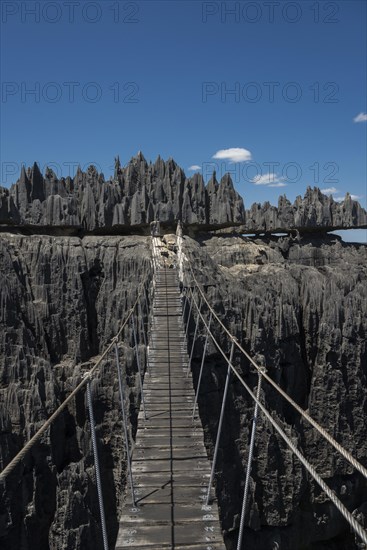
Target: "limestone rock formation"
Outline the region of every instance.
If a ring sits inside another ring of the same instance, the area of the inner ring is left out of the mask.
[[[335,236],[290,238],[203,237],[198,241],[184,237],[184,245],[196,274],[217,313],[257,361],[267,365],[269,375],[332,434],[366,466],[367,442],[365,426],[367,369],[367,246],[345,243]],[[146,237],[88,236],[81,239],[74,237],[22,236],[12,232],[0,236],[0,469],[8,461],[77,384],[90,359],[103,351],[135,299],[138,285],[150,271],[150,242]],[[101,538],[85,396],[81,394],[0,489],[0,547],[5,550],[61,550],[99,550]],[[250,507],[245,526],[246,549],[316,549],[357,550],[356,540],[327,499],[312,482],[263,417],[259,419],[250,489]],[[232,378],[218,462],[217,492],[228,550],[235,548],[248,450],[253,405],[240,384]],[[126,467],[114,363],[106,360],[93,386],[95,410],[109,533],[113,544],[125,481]],[[367,483],[310,429],[286,403],[264,382],[261,397],[285,429],[350,510],[363,519],[367,515]],[[210,342],[199,403],[209,453],[213,450],[226,370],[219,354]],[[120,350],[128,382],[126,392],[130,399],[131,433],[135,431],[139,397],[130,329]],[[248,363],[237,356],[235,360],[248,384],[254,389],[258,379]],[[194,384],[198,376],[204,339],[201,328],[194,355]],[[212,328],[219,341],[229,353],[228,343],[214,322]],[[173,238],[166,237],[172,259],[175,248]]]
[[[136,298],[139,283],[150,273],[150,252],[146,237],[86,237],[82,240],[75,238],[40,236],[26,237],[4,233],[0,238],[0,471],[5,466],[80,381],[83,373],[90,365],[90,359],[102,352],[116,332]],[[74,550],[101,549],[98,510],[86,399],[83,391],[56,421],[38,444],[0,487],[0,549],[5,550],[58,550],[70,548]],[[117,535],[117,521],[126,475],[125,453],[115,364],[111,355],[103,364],[92,386],[108,528],[111,538]],[[140,403],[130,327],[125,332],[120,347],[124,378],[127,382],[126,397],[130,405],[130,423],[133,436]],[[140,334],[139,350],[143,361],[145,352]]]
[[[276,206],[256,204],[246,210],[228,175],[217,181],[215,172],[206,187],[201,174],[188,178],[172,158],[148,163],[140,152],[124,168],[117,157],[113,179],[107,181],[92,165],[85,173],[79,168],[74,178],[59,179],[50,168],[42,175],[37,165],[21,171],[19,180],[9,189],[0,189],[0,470],[12,458],[80,381],[91,360],[104,350],[135,300],[140,282],[151,277],[151,240],[145,236],[115,236],[113,228],[147,225],[154,220],[173,223],[178,219],[187,227],[217,228],[236,226],[238,232],[266,233],[265,237],[217,236],[202,233],[195,239],[184,236],[184,245],[196,274],[217,314],[279,385],[367,467],[366,409],[367,359],[367,245],[345,244],[338,237],[324,234],[332,228],[367,227],[366,211],[348,195],[341,204],[311,187],[292,204],[283,195]],[[0,488],[0,550],[99,550],[101,537],[85,395],[81,393]],[[349,529],[264,419],[260,418],[256,437],[255,460],[251,476],[249,511],[245,523],[246,550],[355,550],[359,548]],[[217,492],[228,550],[235,549],[253,406],[239,382],[232,379],[218,461]],[[126,466],[114,362],[108,357],[93,384],[95,412],[110,542],[114,540],[126,479]],[[367,523],[367,483],[324,443],[271,388],[264,383],[260,397],[349,509]],[[199,403],[209,454],[213,450],[227,365],[210,342]],[[128,325],[119,346],[130,407],[129,416],[131,438],[136,430],[139,395],[131,329]],[[201,329],[194,351],[193,378],[196,385],[205,336]],[[254,389],[258,378],[244,358],[234,358],[249,385]],[[168,259],[175,264],[175,237],[165,236]],[[213,333],[228,353],[230,345],[214,322]],[[268,234],[282,231],[302,233],[296,236],[276,237]],[[81,228],[80,236],[68,236],[68,228]],[[138,347],[144,361],[145,349],[141,333]],[[52,229],[60,227],[60,236],[52,236]],[[191,319],[189,337],[193,336],[194,323]],[[188,273],[184,284],[192,285]],[[105,236],[95,234],[105,228]]]
[[[242,200],[234,191],[233,183],[229,174],[225,174],[218,185],[216,178],[216,173],[214,172],[212,177],[207,186],[207,192],[209,200],[209,213],[208,224],[213,225],[227,223],[241,223],[245,218],[245,214],[243,202]]]
[[[359,460],[367,466],[366,412],[367,402],[367,249],[366,245],[343,243],[339,237],[312,238],[253,238],[233,237],[203,237],[200,244],[185,236],[184,245],[196,276],[222,320],[260,365],[266,365],[268,374],[302,407]],[[261,414],[257,429],[254,461],[251,475],[249,511],[246,518],[244,541],[246,550],[267,549],[315,549],[358,550],[357,541],[347,525],[316,484],[311,480],[271,426]],[[228,549],[235,550],[237,537],[254,404],[235,376],[231,383],[218,462],[217,491]],[[303,420],[265,381],[260,396],[285,431],[300,447],[308,459],[350,510],[364,522],[367,518],[367,482]],[[208,450],[213,453],[226,370],[223,360],[211,342],[200,395],[200,414],[206,427]],[[258,381],[256,373],[250,363],[237,355],[235,360],[246,382],[255,390]],[[194,381],[198,379],[204,340],[204,330],[195,348]],[[229,355],[229,344],[219,327],[212,323],[212,330]],[[192,278],[187,275],[185,284],[192,285]]]
[[[165,161],[160,157],[153,163],[148,163],[141,152],[122,168],[119,158],[115,159],[114,177],[108,180],[91,165],[84,173],[79,167],[73,179],[69,177],[59,179],[51,169],[47,168],[43,177],[37,164],[27,170],[23,166],[19,179],[9,190],[0,187],[0,224],[31,226],[80,228],[88,232],[103,229],[146,225],[155,220],[174,223],[179,220],[188,225],[218,227],[238,226],[238,231],[245,233],[272,233],[297,229],[301,231],[328,230],[335,228],[367,227],[367,213],[348,193],[344,201],[338,203],[331,197],[322,194],[318,188],[308,188],[304,198],[298,197],[292,205],[285,196],[279,197],[278,208],[267,203],[254,204],[246,211],[242,199],[235,189],[229,174],[224,175],[218,183],[215,172],[206,186],[200,173],[188,178],[172,158]]]
[[[58,226],[79,226],[88,231],[116,226],[133,226],[147,224],[158,219],[163,222],[173,222],[180,220],[187,224],[207,224],[214,220],[216,224],[226,224],[244,221],[244,212],[243,201],[236,191],[229,176],[224,177],[215,192],[216,197],[210,207],[207,189],[200,173],[188,178],[172,158],[165,162],[160,156],[154,163],[148,163],[140,151],[137,156],[131,159],[126,167],[122,167],[119,158],[115,159],[114,178],[107,181],[92,165],[83,173],[79,167],[74,177],[58,179],[52,170],[47,168],[44,178],[36,163],[27,171],[23,167],[18,181],[8,190],[1,188],[0,196],[0,223],[15,223],[25,225]]]
[[[282,230],[297,229],[301,231],[313,231],[317,229],[329,230],[335,228],[367,227],[367,214],[365,209],[347,193],[344,201],[340,202],[335,201],[332,196],[323,195],[317,187],[308,187],[304,197],[298,196],[292,205],[285,195],[280,197],[278,201],[278,207],[274,207],[268,201],[262,205],[258,203],[253,204],[250,209],[246,211],[246,220],[244,230],[249,231],[271,233],[281,232]]]

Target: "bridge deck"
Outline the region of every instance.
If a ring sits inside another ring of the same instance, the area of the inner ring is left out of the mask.
[[[137,508],[131,507],[129,494],[121,517],[116,550],[124,548],[159,549],[163,548],[180,549],[225,549],[219,522],[217,504],[213,497],[210,506],[204,506],[210,471],[210,465],[203,442],[203,430],[199,419],[192,420],[192,410],[194,398],[191,376],[186,378],[188,359],[181,316],[182,312],[176,269],[160,269],[157,274],[149,348],[149,374],[145,375],[144,387],[147,421],[140,410],[138,429],[132,467],[136,490]]]

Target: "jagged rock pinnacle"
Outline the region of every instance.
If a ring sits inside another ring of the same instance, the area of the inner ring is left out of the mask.
[[[147,224],[155,220],[163,222],[181,221],[186,224],[221,226],[241,225],[243,232],[273,232],[292,229],[306,230],[339,227],[361,227],[367,224],[366,211],[348,194],[342,203],[335,202],[333,198],[322,194],[318,188],[307,187],[304,198],[298,196],[292,205],[285,196],[280,197],[276,208],[267,202],[253,205],[246,212],[241,196],[236,191],[230,174],[225,174],[218,183],[215,170],[206,187],[200,172],[188,178],[171,156],[166,162],[159,155],[153,164],[148,162],[139,150],[126,166],[122,168],[119,156],[115,157],[114,178],[107,181],[94,165],[83,172],[79,165],[74,178],[59,180],[52,170],[47,169],[44,178],[36,162],[27,172],[23,166],[18,180],[11,188],[6,204],[2,198],[0,223],[20,223],[24,225],[82,226],[91,231],[100,227],[111,227],[115,225],[132,225]]]

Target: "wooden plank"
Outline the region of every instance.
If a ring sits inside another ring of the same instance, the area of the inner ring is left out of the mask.
[[[205,506],[205,502],[211,467],[206,452],[201,422],[198,418],[192,419],[192,410],[195,396],[191,376],[186,376],[189,361],[184,328],[182,321],[182,305],[176,271],[163,269],[158,271],[149,337],[149,370],[144,377],[144,390],[147,418],[139,411],[137,436],[132,458],[132,469],[136,490],[137,507],[132,508],[130,494],[126,495],[126,503],[121,514],[116,550],[124,548],[157,550],[167,548],[178,550],[224,550],[217,505],[212,490],[210,507]]]

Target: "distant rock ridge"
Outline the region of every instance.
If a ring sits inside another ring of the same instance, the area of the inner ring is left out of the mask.
[[[350,194],[346,193],[344,200],[340,202],[334,200],[332,196],[323,194],[318,187],[308,187],[303,198],[298,195],[293,204],[283,195],[278,198],[278,207],[272,206],[268,201],[262,204],[254,203],[249,210],[246,210],[246,220],[244,226],[245,231],[273,233],[285,229],[296,229],[301,231],[317,229],[331,230],[333,228],[362,228],[367,226],[367,212],[358,201],[352,199]]]
[[[325,195],[317,188],[308,187],[304,198],[297,197],[293,204],[284,196],[279,197],[278,208],[267,203],[252,205],[249,210],[245,210],[243,200],[235,189],[230,174],[225,174],[218,183],[215,172],[206,187],[201,174],[197,173],[188,179],[183,171],[171,157],[165,162],[159,155],[155,162],[148,163],[140,151],[124,168],[118,156],[115,160],[114,176],[106,181],[104,175],[91,165],[84,173],[79,167],[73,179],[69,177],[58,179],[52,169],[47,168],[43,176],[36,162],[27,170],[23,166],[18,180],[9,190],[0,186],[0,224],[52,227],[80,227],[87,231],[116,227],[145,225],[154,220],[165,222],[174,222],[179,220],[188,225],[217,227],[240,226],[244,232],[273,232],[287,229],[340,228],[363,227],[367,225],[367,212],[348,193],[343,202],[337,202],[330,196]]]

